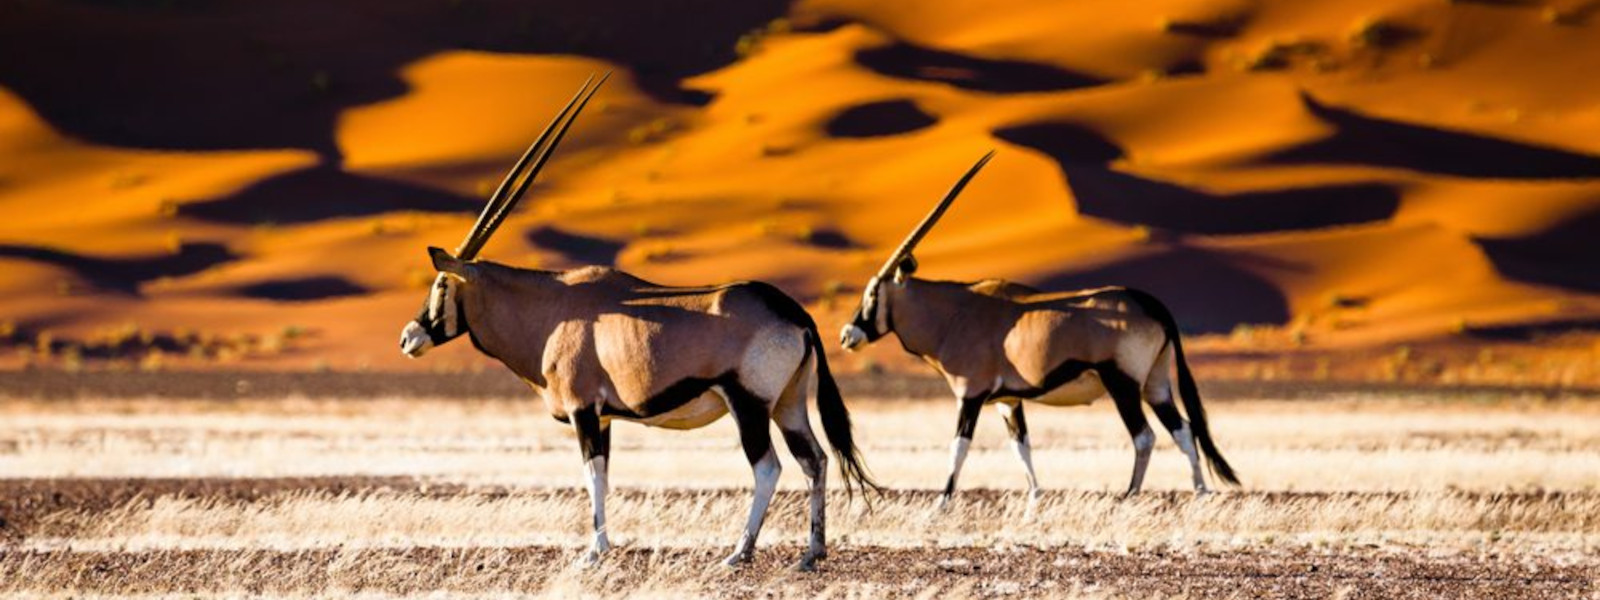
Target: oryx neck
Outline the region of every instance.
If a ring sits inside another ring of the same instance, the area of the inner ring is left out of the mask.
[[[886,307],[890,326],[906,352],[925,357],[935,357],[942,346],[950,325],[957,316],[955,297],[950,294],[943,283],[909,278],[903,286],[890,292],[891,300]]]

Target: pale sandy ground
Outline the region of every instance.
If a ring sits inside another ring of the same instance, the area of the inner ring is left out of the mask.
[[[1030,509],[998,419],[986,414],[962,480],[967,492],[941,517],[929,512],[944,475],[953,408],[941,402],[856,401],[856,425],[870,467],[891,491],[868,508],[837,493],[830,500],[832,557],[819,578],[784,573],[806,530],[798,469],[789,460],[758,564],[734,574],[707,568],[734,538],[747,505],[749,474],[728,421],[694,432],[668,432],[621,424],[615,430],[609,527],[619,552],[596,573],[566,566],[586,542],[587,508],[572,436],[530,402],[372,401],[12,401],[0,404],[0,510],[4,510],[4,590],[28,593],[127,593],[409,595],[436,593],[644,596],[686,594],[864,597],[935,593],[971,596],[1380,596],[1569,597],[1592,594],[1600,571],[1600,422],[1595,404],[1575,401],[1443,401],[1364,396],[1316,402],[1246,401],[1213,403],[1210,410],[1219,443],[1246,486],[1197,500],[1187,490],[1186,465],[1168,440],[1157,447],[1145,496],[1119,499],[1131,460],[1131,447],[1110,405],[1034,411],[1029,415],[1045,497]]]

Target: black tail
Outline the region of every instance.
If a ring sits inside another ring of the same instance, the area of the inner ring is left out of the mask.
[[[1135,289],[1126,289],[1149,315],[1160,322],[1173,350],[1178,379],[1178,390],[1183,402],[1193,435],[1206,459],[1212,473],[1228,484],[1239,485],[1239,481],[1232,468],[1221,454],[1210,434],[1205,412],[1196,384],[1185,358],[1176,320],[1169,310],[1154,295]]]
[[[822,340],[814,320],[799,303],[774,286],[763,282],[742,282],[743,286],[760,296],[768,308],[787,321],[805,330],[809,350],[816,356],[817,404],[825,435],[834,452],[847,493],[852,497],[857,489],[881,492],[883,488],[873,480],[867,471],[854,441],[849,413],[828,365]]]
[[[806,333],[816,359],[816,376],[817,382],[816,401],[825,435],[834,450],[840,472],[848,493],[852,498],[856,489],[882,492],[882,487],[873,480],[867,471],[853,438],[853,431],[848,410],[837,385],[831,373],[819,334],[813,325]]]

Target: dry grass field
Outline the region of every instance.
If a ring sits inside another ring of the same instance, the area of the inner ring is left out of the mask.
[[[714,565],[736,538],[748,501],[749,474],[729,420],[696,432],[666,432],[623,424],[615,431],[609,528],[617,547],[597,569],[571,566],[587,539],[588,507],[572,436],[532,401],[258,399],[233,401],[148,399],[7,400],[0,409],[0,593],[53,597],[113,595],[521,596],[675,597],[688,594],[728,597],[1027,596],[1112,597],[1594,597],[1600,574],[1600,403],[1507,397],[1388,397],[1372,394],[1309,402],[1258,400],[1211,403],[1216,438],[1246,481],[1245,487],[1198,499],[1186,490],[1186,464],[1167,439],[1158,447],[1144,496],[1120,499],[1132,449],[1110,404],[1031,412],[1036,462],[1047,493],[1031,510],[1022,492],[1021,471],[993,414],[982,420],[957,503],[944,515],[929,512],[944,473],[953,408],[940,401],[855,401],[856,423],[870,466],[891,491],[871,503],[830,498],[830,556],[816,573],[791,572],[805,531],[801,477],[790,460],[754,565],[735,571]]]

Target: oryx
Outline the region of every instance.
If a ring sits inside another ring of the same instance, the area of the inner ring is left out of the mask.
[[[923,358],[944,376],[958,401],[958,417],[949,477],[938,505],[944,506],[952,495],[982,406],[995,403],[1009,430],[1014,448],[1026,470],[1031,499],[1038,495],[1023,408],[1024,400],[1059,406],[1087,404],[1108,391],[1133,439],[1135,457],[1129,495],[1140,490],[1155,437],[1141,408],[1142,397],[1191,461],[1195,491],[1205,493],[1206,485],[1195,441],[1218,477],[1237,485],[1235,475],[1212,441],[1196,385],[1185,360],[1177,324],[1168,309],[1152,295],[1133,289],[1112,287],[1068,292],[1046,292],[996,279],[966,284],[913,278],[917,264],[912,252],[965,186],[993,155],[992,151],[976,163],[895,250],[865,287],[861,303],[841,334],[841,346],[852,351],[893,331],[906,351]],[[1186,423],[1173,401],[1170,370],[1174,368],[1190,423]]]
[[[817,389],[817,405],[828,441],[833,446],[847,489],[876,487],[865,471],[853,439],[849,415],[831,375],[814,322],[799,304],[768,283],[745,282],[703,287],[663,287],[611,268],[589,267],[560,271],[520,269],[474,258],[519,199],[599,84],[586,83],[513,167],[454,256],[438,248],[428,248],[437,277],[419,315],[402,330],[401,350],[412,358],[465,333],[484,354],[496,358],[534,389],[556,419],[574,426],[584,460],[593,510],[593,541],[584,559],[593,563],[609,548],[604,510],[611,421],[621,419],[671,429],[696,429],[732,412],[754,475],[754,499],[744,532],[727,564],[749,561],[782,468],[772,443],[769,421],[774,421],[810,483],[810,544],[798,567],[809,570],[825,553],[825,490],[827,457],[812,431],[806,402],[814,371]]]

